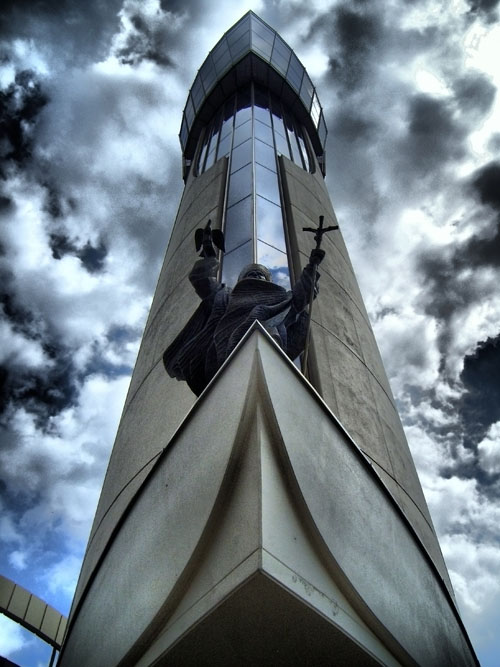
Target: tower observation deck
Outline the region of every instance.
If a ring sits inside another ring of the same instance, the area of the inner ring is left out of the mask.
[[[316,227],[320,215],[330,227],[338,224],[324,181],[327,128],[316,89],[294,52],[271,27],[250,11],[221,38],[202,65],[189,92],[181,123],[182,172],[185,186],[158,283],[106,475],[72,607],[59,664],[63,667],[131,665],[301,665],[305,664],[461,666],[478,664],[457,610],[449,577],[341,231],[325,236],[319,295],[313,306],[306,378],[259,322],[254,322],[199,397],[164,371],[163,355],[201,304],[190,271],[196,258],[193,235],[209,221],[225,235],[225,252],[220,254],[215,282],[230,294],[244,265],[258,263],[268,267],[274,283],[293,290],[308,262],[312,242],[304,227]]]

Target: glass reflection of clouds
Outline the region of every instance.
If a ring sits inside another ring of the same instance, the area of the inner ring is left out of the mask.
[[[286,244],[284,234],[281,207],[257,195],[256,200],[258,227],[257,225],[257,238],[285,253],[286,251]]]
[[[259,240],[257,243],[257,262],[269,268],[272,275],[273,281],[290,290],[290,279],[288,261],[286,253],[282,252],[276,248],[272,247],[265,243]]]
[[[233,206],[227,209],[226,217],[225,246],[227,252],[233,250],[238,246],[247,241],[251,240],[253,236],[252,211],[252,197],[248,196]]]
[[[247,265],[253,263],[253,249],[251,241],[246,243],[225,255],[224,256],[224,268],[222,278],[222,282],[229,286],[234,286],[242,269]]]

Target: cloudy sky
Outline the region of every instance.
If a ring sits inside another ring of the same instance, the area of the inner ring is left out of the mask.
[[[0,542],[2,572],[67,614],[138,346],[182,188],[178,131],[187,92],[202,61],[221,35],[249,9],[253,9],[291,44],[316,84],[328,123],[327,181],[370,314],[466,624],[483,667],[498,666],[500,614],[500,104],[500,36],[498,0],[280,0],[245,2],[230,0],[3,0],[0,12],[0,458],[1,491]],[[43,663],[51,650],[0,616],[0,653],[27,667]]]

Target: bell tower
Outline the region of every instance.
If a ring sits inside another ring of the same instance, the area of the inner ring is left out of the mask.
[[[180,132],[185,187],[159,279],[105,479],[72,608],[60,666],[298,664],[463,666],[478,664],[458,612],[450,581],[348,254],[340,230],[325,236],[319,295],[314,304],[306,375],[302,374],[256,321],[199,397],[165,372],[162,356],[200,303],[188,277],[196,256],[193,233],[210,219],[214,228],[224,231],[226,246],[217,280],[232,288],[242,267],[252,261],[267,265],[275,283],[292,288],[308,260],[313,240],[305,228],[315,228],[321,215],[327,227],[338,225],[324,181],[327,128],[316,90],[297,56],[272,28],[250,11],[222,37],[204,61],[188,94]]]

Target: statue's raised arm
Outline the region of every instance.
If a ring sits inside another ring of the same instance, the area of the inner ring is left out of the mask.
[[[227,287],[218,281],[219,263],[214,245],[224,253],[224,239],[221,230],[212,230],[210,220],[205,227],[195,231],[195,246],[201,258],[196,261],[188,278],[202,301],[191,318],[165,352],[163,358],[165,367],[170,376],[186,381],[196,395],[200,394],[256,319],[260,322],[280,347],[294,360],[303,350],[307,341],[309,317],[306,310],[316,295],[318,276],[317,268],[324,256],[324,251],[319,248],[322,234],[331,228],[323,229],[321,220],[319,230],[310,230],[316,232],[317,247],[312,251],[308,263],[292,289],[288,290],[272,282],[270,270],[261,264],[251,264],[243,268],[233,289]]]

